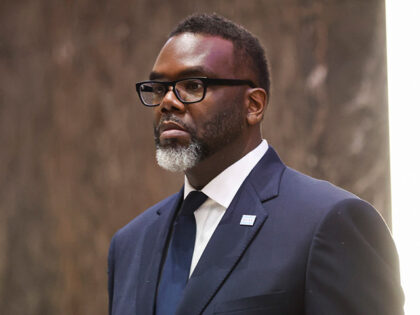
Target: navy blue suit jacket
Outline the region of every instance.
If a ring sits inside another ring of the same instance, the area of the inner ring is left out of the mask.
[[[259,315],[269,314],[382,315],[402,315],[403,294],[400,285],[398,259],[393,241],[388,229],[380,216],[374,208],[354,195],[327,182],[314,179],[287,167],[280,160],[271,147],[243,183],[210,240],[187,285],[184,296],[177,310],[178,315],[200,314]],[[110,312],[114,315],[153,315],[160,266],[172,220],[182,197],[182,190],[148,209],[116,233],[112,240],[109,255],[109,292]],[[254,226],[244,226],[240,224],[242,215],[256,215]]]

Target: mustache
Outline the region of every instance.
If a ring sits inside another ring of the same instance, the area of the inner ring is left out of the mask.
[[[172,122],[177,124],[181,127],[187,132],[189,133],[194,141],[198,141],[196,138],[196,134],[195,129],[188,125],[175,115],[170,113],[168,114],[162,115],[162,116],[157,124],[154,124],[154,137],[155,143],[156,145],[160,145],[160,134],[162,126],[163,123]]]
[[[162,124],[166,122],[173,122],[177,124],[187,131],[187,132],[191,132],[192,130],[193,129],[186,124],[179,118],[173,114],[168,114],[164,116],[162,116],[157,125],[154,126],[155,132],[155,134],[158,134],[160,129],[161,129]]]

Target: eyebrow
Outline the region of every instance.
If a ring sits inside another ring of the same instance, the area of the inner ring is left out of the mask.
[[[179,78],[184,78],[193,76],[197,76],[212,77],[212,78],[216,77],[214,73],[208,69],[204,67],[200,66],[195,66],[190,68],[189,68],[182,71],[177,74],[178,79]],[[149,79],[152,80],[163,79],[167,77],[162,73],[152,71],[149,76]]]

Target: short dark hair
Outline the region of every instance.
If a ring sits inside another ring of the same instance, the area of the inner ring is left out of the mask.
[[[270,92],[270,75],[269,68],[264,49],[256,37],[242,26],[235,23],[220,15],[214,13],[212,14],[194,14],[181,21],[169,35],[169,38],[184,33],[194,33],[221,37],[230,41],[233,43],[235,53],[237,56],[236,66],[246,64],[253,71],[257,74],[257,85],[266,90],[268,96]]]

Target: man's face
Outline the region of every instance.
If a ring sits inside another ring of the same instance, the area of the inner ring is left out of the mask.
[[[246,124],[246,112],[244,106],[244,87],[208,86],[205,97],[200,103],[184,104],[178,100],[172,91],[168,92],[160,105],[155,110],[155,139],[158,150],[157,155],[159,164],[165,168],[175,171],[184,171],[236,141],[243,135]],[[233,50],[233,45],[230,41],[217,37],[187,33],[170,38],[161,51],[155,63],[149,79],[168,81],[192,77],[227,78],[236,78]]]

